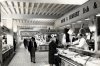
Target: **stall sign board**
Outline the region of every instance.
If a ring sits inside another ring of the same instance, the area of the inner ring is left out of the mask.
[[[100,12],[100,1],[98,0],[90,0],[75,10],[71,11],[70,13],[65,15],[59,19],[55,22],[55,26],[56,28],[67,24],[70,23],[74,22],[81,19],[88,17],[92,15],[94,15]]]

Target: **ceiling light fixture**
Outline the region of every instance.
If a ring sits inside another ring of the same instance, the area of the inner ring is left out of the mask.
[[[76,23],[71,23],[74,24]]]
[[[83,21],[77,21],[77,23],[81,23]]]
[[[100,13],[96,15],[96,16],[100,16]]]
[[[71,25],[66,25],[67,27]]]
[[[88,1],[89,0],[75,0],[77,1],[71,0],[66,0],[68,1],[64,0],[67,2],[64,3],[69,4],[74,4],[81,5]],[[61,0],[61,1],[62,1],[63,0]]]
[[[84,19],[86,20],[90,20],[90,18],[86,18],[88,19]]]

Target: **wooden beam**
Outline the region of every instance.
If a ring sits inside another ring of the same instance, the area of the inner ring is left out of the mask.
[[[60,9],[58,13],[57,11],[57,15],[60,14],[65,14],[61,12],[63,12],[64,11],[69,9],[67,8],[69,8],[73,5],[69,5],[65,6],[61,11]]]
[[[23,2],[20,2],[20,4],[21,14],[24,14]]]
[[[7,12],[8,14],[12,14],[11,13],[6,3],[4,2],[1,3]]]
[[[36,14],[36,13],[39,7],[40,3],[38,3],[34,13],[35,16]]]
[[[63,9],[66,5],[63,4],[62,7],[57,10],[56,11],[53,15],[57,13]]]
[[[19,14],[18,2],[14,2],[15,7],[14,7],[16,10],[17,14]]]
[[[34,4],[33,2],[30,10],[30,14],[32,14],[34,6]]]
[[[45,10],[50,8],[48,7],[52,4],[48,4],[48,6],[44,9],[43,10],[42,15],[47,11]]]
[[[9,14],[8,13],[5,8],[1,5],[1,11],[5,13],[5,14]]]
[[[7,2],[9,6],[9,8],[12,12],[12,14],[15,14],[14,8],[12,7],[14,7],[11,2],[7,1]]]
[[[53,9],[55,10],[52,10],[50,14],[48,15],[50,15],[56,11],[57,9],[58,11],[58,8],[62,5],[58,5],[58,6]]]
[[[52,10],[56,5],[57,4],[53,4],[52,6],[46,14],[46,15],[52,11]]]
[[[75,5],[70,5],[70,6],[64,9],[65,10],[60,13],[63,14],[67,13],[72,10],[73,7],[75,7]]]
[[[29,2],[26,2],[26,14],[28,14]]]
[[[42,12],[45,5],[46,4],[42,4],[41,10],[39,11],[38,15]]]

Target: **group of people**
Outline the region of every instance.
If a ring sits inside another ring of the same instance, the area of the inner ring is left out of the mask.
[[[62,44],[66,47],[64,48],[68,48],[70,46],[75,46],[81,49],[88,50],[89,50],[89,47],[86,40],[85,30],[84,29],[80,29],[79,34],[78,32],[77,36],[73,37],[72,42],[71,44],[71,39],[69,34],[68,33],[69,29],[65,28],[64,30],[64,34],[62,40]]]
[[[56,49],[58,46],[58,39],[55,37],[51,37],[49,34],[48,39],[50,41],[47,42],[49,46],[49,51],[48,58],[49,60],[48,61],[50,65],[51,66],[53,66],[55,63],[56,66],[60,66],[60,59],[57,54],[57,49]],[[35,60],[35,52],[37,49],[37,44],[34,37],[32,37],[28,42],[27,39],[24,39],[24,42],[23,40],[25,48],[28,48],[28,50],[30,54],[30,56],[31,62],[36,63]]]
[[[35,52],[37,49],[37,44],[34,37],[32,37],[28,42],[25,38],[24,41],[24,45],[26,49],[27,47],[30,54],[30,56],[31,62],[36,63],[35,60]]]

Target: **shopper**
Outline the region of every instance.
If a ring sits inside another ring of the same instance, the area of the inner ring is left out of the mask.
[[[55,64],[55,60],[54,55],[57,53],[56,46],[57,48],[56,39],[57,38],[53,37],[50,39],[49,48],[49,62],[50,66],[54,66],[52,65]]]
[[[35,61],[35,51],[37,46],[36,45],[35,39],[36,38],[32,37],[29,42],[28,50],[30,53],[31,62],[37,63]]]
[[[55,35],[56,41],[56,54],[55,52],[54,57],[55,61],[54,59],[55,63],[55,66],[61,66],[61,60],[58,55],[57,50],[58,47],[59,49],[59,39],[58,34],[56,37]]]

